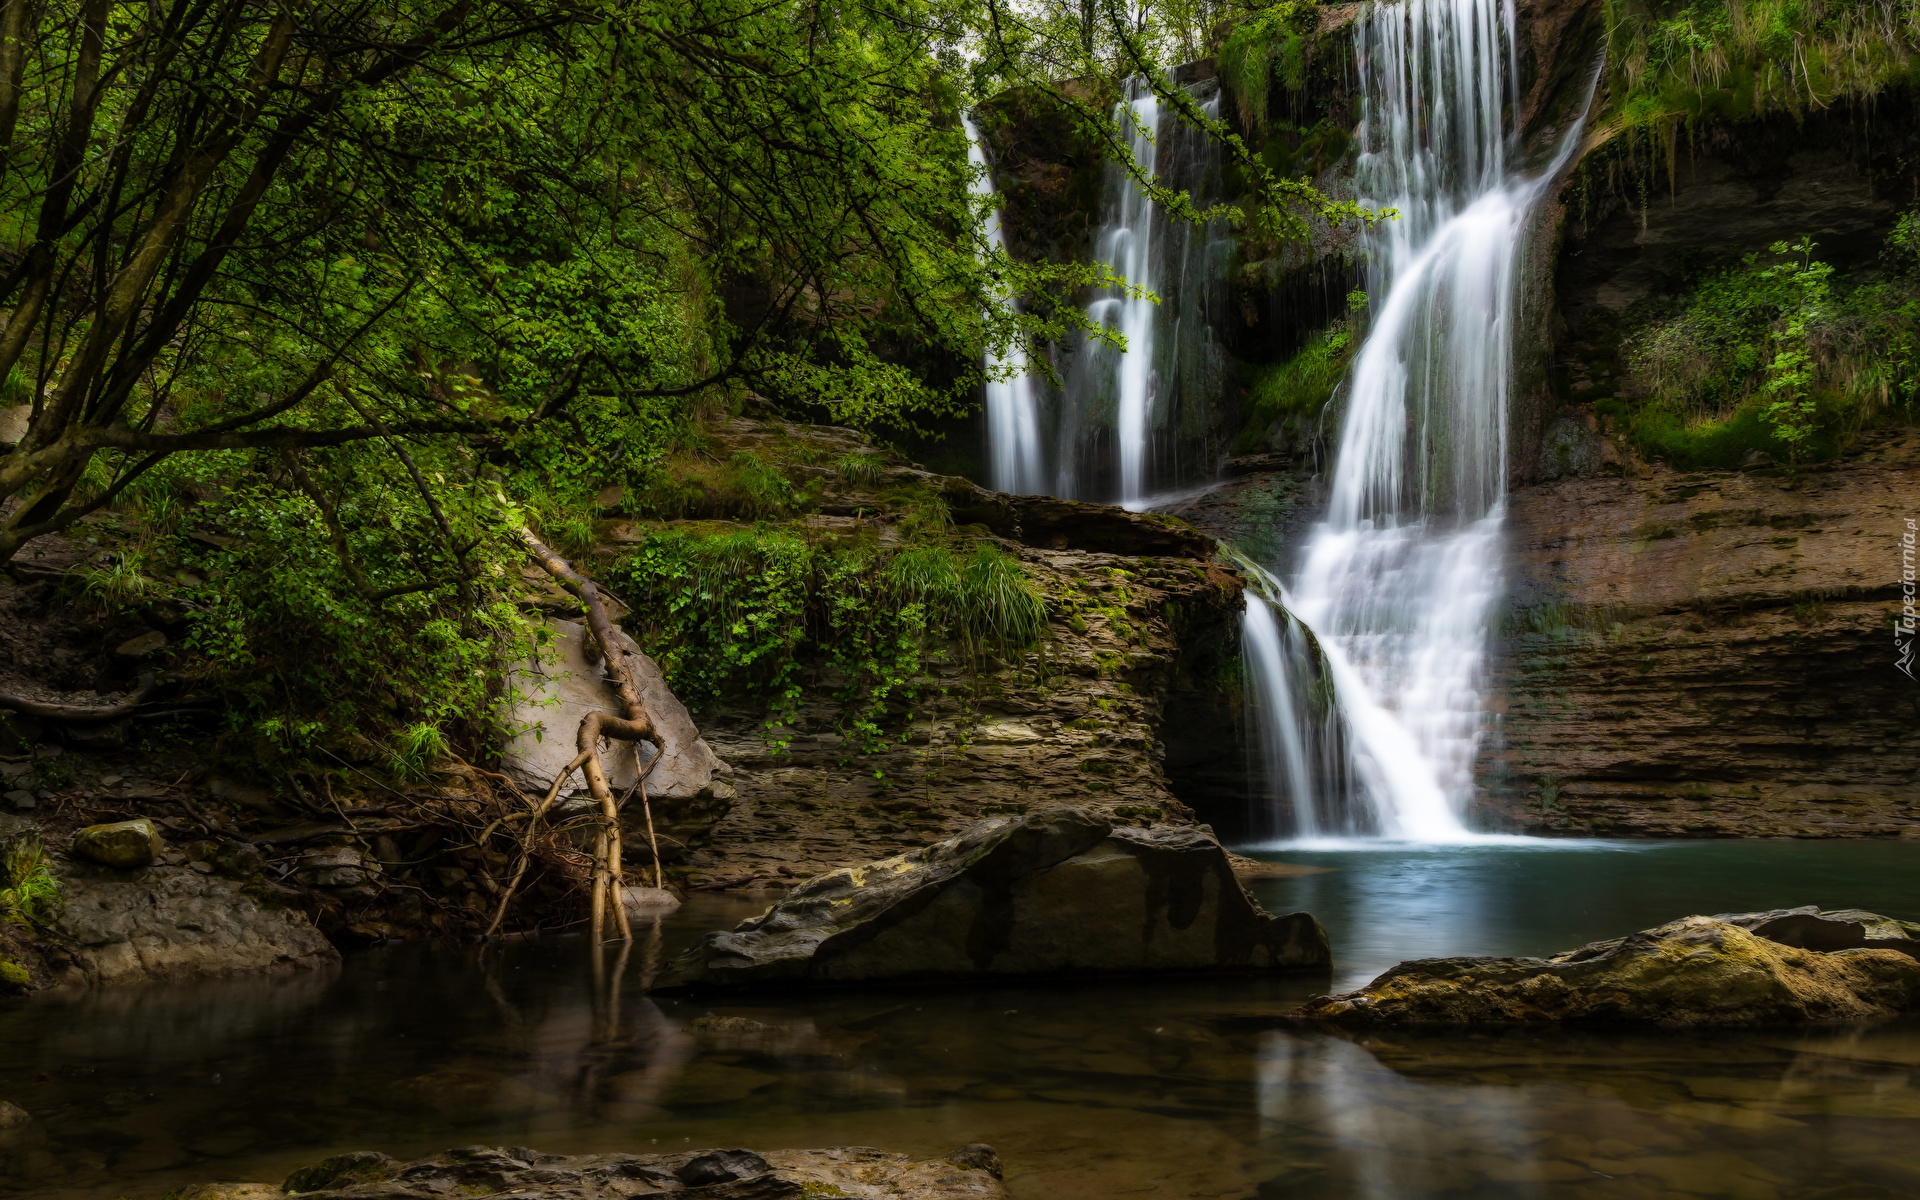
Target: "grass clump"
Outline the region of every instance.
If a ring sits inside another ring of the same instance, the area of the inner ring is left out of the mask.
[[[35,839],[22,839],[9,846],[0,862],[0,911],[8,920],[21,925],[41,923],[64,908],[64,899],[61,884],[53,872],[43,845]]]
[[[1311,0],[1289,0],[1259,9],[1235,26],[1218,51],[1218,71],[1237,101],[1242,127],[1258,137],[1266,131],[1270,85],[1276,81],[1295,93],[1304,89],[1312,38],[1319,18],[1318,5]]]

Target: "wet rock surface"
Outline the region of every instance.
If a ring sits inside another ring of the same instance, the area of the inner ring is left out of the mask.
[[[343,1154],[293,1173],[281,1187],[257,1183],[198,1184],[175,1193],[176,1200],[256,1200],[295,1195],[321,1200],[395,1200],[414,1197],[479,1194],[556,1200],[669,1194],[689,1200],[800,1200],[804,1197],[835,1196],[895,1200],[956,1200],[961,1197],[1004,1198],[999,1159],[990,1146],[966,1145],[944,1158],[916,1161],[911,1156],[858,1147],[760,1152],[742,1149],[703,1149],[660,1155],[603,1154],[571,1156],[548,1154],[524,1147],[466,1147],[406,1163],[369,1150]]]
[[[1857,910],[1826,912],[1811,907],[1758,913],[1688,917],[1618,939],[1599,942],[1547,958],[1454,958],[1400,963],[1359,991],[1310,1001],[1300,1017],[1352,1025],[1623,1023],[1670,1027],[1790,1024],[1887,1017],[1920,1009],[1920,959],[1915,955],[1920,927]]]
[[[1087,809],[1058,808],[1016,819],[995,819],[922,850],[826,874],[804,882],[767,913],[706,939],[671,962],[653,986],[662,990],[893,981],[908,982],[991,977],[1171,972],[1240,973],[1328,967],[1331,960],[1325,932],[1309,913],[1270,916],[1235,880],[1227,854],[1202,826],[1144,830],[1117,826]]]

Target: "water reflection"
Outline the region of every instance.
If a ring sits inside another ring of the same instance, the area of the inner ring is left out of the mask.
[[[274,1180],[329,1153],[366,1146],[405,1156],[476,1142],[532,1145],[561,1152],[695,1145],[790,1147],[859,1144],[932,1155],[975,1140],[996,1145],[1021,1200],[1133,1197],[1694,1197],[1904,1197],[1920,1194],[1920,1023],[1795,1032],[1741,1031],[1686,1035],[1542,1031],[1341,1036],[1289,1026],[1283,1013],[1332,979],[837,993],[725,1003],[647,997],[638,986],[645,971],[704,929],[732,923],[758,906],[706,897],[596,961],[578,938],[496,947],[404,945],[355,954],[329,973],[39,997],[0,1005],[0,1096],[35,1115],[31,1127],[0,1136],[0,1195],[143,1200],[185,1182],[217,1178]],[[1476,895],[1449,899],[1376,876],[1363,903],[1326,910],[1336,946],[1414,936],[1422,904],[1560,946],[1579,934],[1526,907],[1536,865],[1503,885],[1484,862],[1453,880],[1481,880]],[[1319,887],[1344,874],[1353,888],[1373,867],[1349,862],[1339,872],[1278,883]],[[1744,873],[1776,866],[1758,846]],[[1400,933],[1370,934],[1361,922],[1385,921]],[[1575,889],[1585,877],[1565,867],[1560,885]]]
[[[1920,1060],[1920,1025],[1909,1022],[1864,1029],[1827,1030],[1783,1038],[1764,1034],[1634,1035],[1528,1031],[1494,1035],[1423,1034],[1349,1041],[1335,1036],[1273,1035],[1261,1051],[1263,1140],[1285,1161],[1266,1189],[1300,1197],[1515,1196],[1721,1196],[1745,1198],[1911,1196],[1920,1186],[1920,1101],[1909,1068]]]

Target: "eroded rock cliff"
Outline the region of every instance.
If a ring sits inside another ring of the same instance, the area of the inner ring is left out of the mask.
[[[1574,479],[1519,489],[1511,498],[1509,583],[1515,597],[1495,662],[1496,689],[1506,706],[1481,774],[1487,815],[1510,827],[1533,832],[1691,836],[1866,836],[1920,833],[1920,746],[1910,734],[1920,713],[1920,689],[1898,669],[1891,623],[1898,608],[1903,523],[1920,512],[1920,435],[1906,432],[1871,439],[1860,454],[1813,470],[1682,473],[1657,468],[1642,476]]]

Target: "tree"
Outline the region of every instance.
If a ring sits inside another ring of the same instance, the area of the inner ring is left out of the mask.
[[[958,389],[929,387],[877,343],[978,346],[979,306],[953,301],[984,292],[968,238],[958,130],[942,126],[954,98],[936,70],[952,22],[913,0],[844,10],[732,0],[481,4],[468,0],[176,0],[151,6],[96,0],[5,0],[0,33],[0,195],[11,218],[1,288],[0,372],[32,406],[26,438],[0,461],[0,558],[106,504],[167,456],[189,451],[301,449],[441,435],[487,443],[599,402],[632,412],[736,378],[858,418],[952,403]]]

